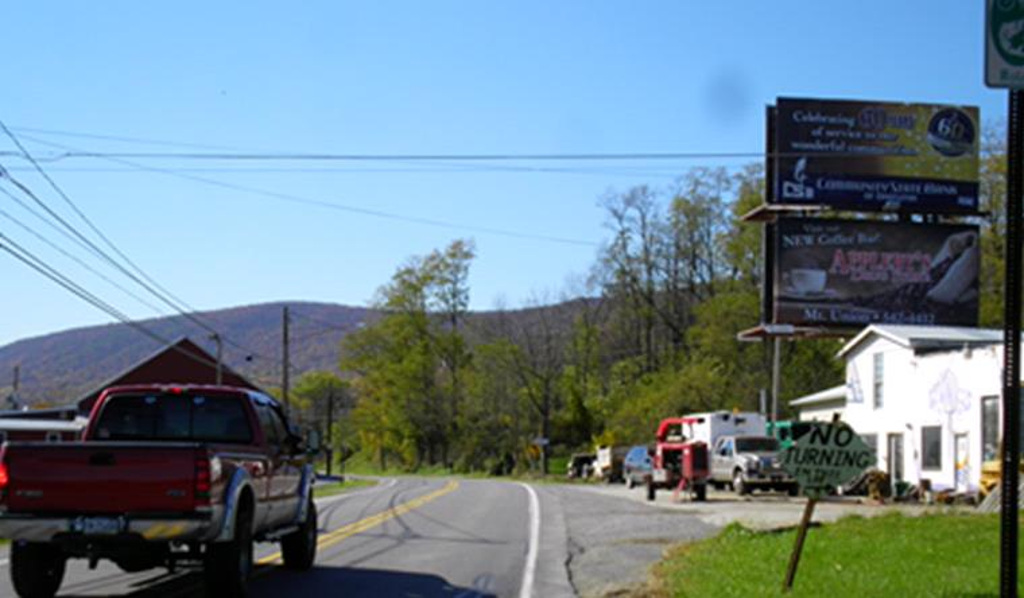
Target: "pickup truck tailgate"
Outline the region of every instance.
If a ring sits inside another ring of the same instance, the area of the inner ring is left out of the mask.
[[[108,443],[91,441],[74,443],[8,443],[4,452],[9,478],[6,504],[10,512],[55,513],[65,512],[105,514],[182,512],[192,510],[196,457],[206,453],[199,445],[188,443]]]

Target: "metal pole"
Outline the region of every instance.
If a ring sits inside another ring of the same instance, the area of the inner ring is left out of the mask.
[[[331,474],[333,457],[333,429],[334,407],[334,392],[332,387],[329,392],[327,410],[326,449],[327,464],[326,465],[326,471],[328,478]]]
[[[289,351],[289,307],[283,306],[282,331],[282,356],[283,360],[282,369],[282,396],[286,412],[290,412],[289,385],[289,372],[290,368]]]
[[[1009,93],[1007,194],[1006,207],[1006,258],[1004,311],[1004,347],[1002,428],[1004,449],[1002,459],[1001,505],[1000,595],[1004,598],[1017,597],[1018,557],[1018,518],[1020,443],[1020,375],[1022,219],[1024,215],[1022,208],[1022,186],[1024,147],[1024,92],[1012,89]]]
[[[772,388],[771,421],[773,426],[777,423],[778,413],[778,406],[781,382],[781,354],[782,346],[780,336],[774,336],[773,341],[772,370]]]

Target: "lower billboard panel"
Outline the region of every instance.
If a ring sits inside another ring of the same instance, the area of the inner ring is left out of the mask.
[[[871,323],[970,326],[977,326],[980,261],[979,232],[977,226],[795,218],[779,220],[774,228],[775,268],[770,274],[773,282],[773,323],[855,329]]]

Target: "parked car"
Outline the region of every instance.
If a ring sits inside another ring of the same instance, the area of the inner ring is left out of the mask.
[[[577,453],[572,455],[567,463],[567,471],[566,473],[568,478],[586,479],[593,475],[594,463],[596,456],[592,453]]]
[[[755,489],[769,489],[779,491],[786,491],[791,495],[797,495],[799,488],[797,482],[779,464],[779,443],[777,439],[767,436],[755,436],[749,435],[737,436],[727,435],[719,438],[712,451],[711,462],[711,483],[720,488],[729,484],[737,494],[744,495]]]
[[[280,541],[286,568],[308,570],[314,562],[317,544],[317,515],[312,493],[314,473],[309,458],[311,451],[273,398],[247,389],[222,386],[191,386],[139,385],[106,389],[96,402],[82,441],[57,443],[37,442],[9,442],[0,447],[0,537],[11,538],[9,571],[15,591],[22,597],[50,598],[60,589],[67,559],[110,560],[128,573],[159,567],[175,568],[179,563],[201,565],[205,571],[206,596],[243,597],[253,568],[253,541]]]
[[[623,477],[627,487],[631,489],[637,486],[646,484],[648,478],[651,474],[652,468],[652,461],[649,448],[647,446],[639,445],[630,448],[625,457],[623,463]]]

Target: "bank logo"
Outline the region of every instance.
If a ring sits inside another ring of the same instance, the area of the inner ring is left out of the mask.
[[[789,199],[804,199],[808,200],[814,198],[814,188],[805,184],[807,176],[806,174],[807,158],[802,156],[796,163],[792,177],[792,180],[783,181],[782,197]]]
[[[931,146],[942,155],[949,157],[958,157],[973,149],[976,137],[974,124],[969,116],[961,110],[953,108],[949,108],[937,112],[930,121],[928,128],[927,138]]]

